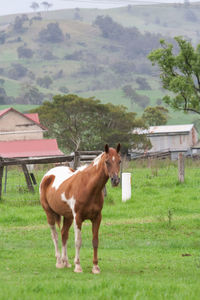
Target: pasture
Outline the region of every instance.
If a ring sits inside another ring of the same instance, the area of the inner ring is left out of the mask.
[[[99,264],[101,268],[101,274],[95,275],[91,274],[92,262],[91,222],[85,222],[82,229],[82,236],[83,244],[80,252],[82,264],[83,274],[75,274],[72,269],[55,269],[54,249],[44,211],[38,203],[38,192],[33,195],[13,189],[8,189],[0,204],[0,300],[35,299],[143,299],[200,299],[200,289],[199,280],[200,272],[200,162],[186,162],[185,181],[182,185],[178,181],[177,162],[154,162],[149,169],[146,162],[132,162],[125,167],[132,173],[132,199],[125,203],[121,202],[121,188],[111,188],[110,183],[107,184],[108,195],[105,199],[102,223],[100,229]],[[69,260],[72,264],[75,255],[73,226],[70,231],[68,247]],[[41,178],[41,171],[36,175]],[[13,169],[8,177],[12,177]]]

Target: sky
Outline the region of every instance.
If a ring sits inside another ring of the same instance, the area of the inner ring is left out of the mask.
[[[39,0],[41,1],[33,0],[0,0],[0,16],[9,14],[22,13],[26,13],[34,11],[30,8],[31,3],[35,1],[39,4],[45,1],[52,4],[51,10],[63,9],[78,8],[76,7],[83,8],[97,8],[102,9],[118,7],[122,6],[126,6],[129,4],[135,4],[162,3],[182,3],[185,1],[183,0],[73,0],[75,1],[69,0]],[[190,0],[190,2],[196,2],[200,1],[200,0]],[[43,6],[41,4],[40,6],[40,10],[43,10]]]

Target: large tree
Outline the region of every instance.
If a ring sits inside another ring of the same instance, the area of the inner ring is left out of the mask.
[[[162,106],[158,106],[152,107],[150,106],[146,108],[145,109],[143,114],[142,117],[145,121],[147,125],[147,126],[151,126],[166,125],[168,120],[168,114],[169,110]]]
[[[129,113],[124,106],[115,106],[111,104],[101,104],[99,100],[95,100],[92,98],[82,98],[72,94],[67,95],[58,95],[54,97],[52,102],[46,101],[38,108],[36,110],[39,114],[42,125],[43,124],[49,129],[48,136],[57,138],[60,147],[68,151],[73,151],[78,149],[87,150],[103,149],[105,143],[109,143],[109,145],[113,146],[120,142],[123,146],[123,150],[125,151],[132,146],[137,148],[138,144],[142,148],[146,148],[149,144],[145,137],[140,137],[133,135],[134,128],[143,126],[144,125],[141,119],[137,119],[135,113]]]
[[[200,114],[200,45],[199,43],[195,49],[190,42],[186,40],[181,37],[175,37],[175,42],[176,41],[178,46],[178,50],[173,48],[175,47],[172,44],[168,43],[164,40],[160,40],[161,48],[158,49],[151,52],[148,57],[152,61],[153,65],[158,65],[160,72],[160,77],[162,82],[163,88],[173,93],[171,93],[163,98],[163,101],[173,108],[175,109],[182,110],[186,112],[191,111]]]

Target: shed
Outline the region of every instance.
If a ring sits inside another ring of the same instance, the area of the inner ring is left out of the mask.
[[[198,140],[198,134],[194,124],[188,124],[184,125],[176,125],[156,126],[152,126],[145,130],[140,129],[136,129],[133,133],[142,134],[146,134],[149,138],[153,147],[149,151],[149,153],[156,152],[164,152],[168,151],[172,153],[173,158],[175,158],[179,152],[191,153],[191,149],[197,144]]]

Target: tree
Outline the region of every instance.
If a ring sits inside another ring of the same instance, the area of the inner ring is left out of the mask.
[[[190,42],[186,40],[181,37],[175,37],[175,41],[176,41],[178,45],[179,51],[178,53],[173,52],[173,45],[165,42],[164,39],[160,41],[162,48],[152,51],[148,56],[151,61],[153,65],[158,64],[160,71],[160,76],[162,83],[163,88],[173,93],[173,95],[168,95],[163,98],[163,101],[173,108],[178,110],[182,110],[186,112],[191,111],[200,114],[200,44],[197,45],[196,49],[192,46]]]
[[[0,87],[0,104],[3,105],[1,104],[6,104],[7,96],[5,89],[2,87]]]
[[[141,107],[144,108],[149,104],[149,98],[147,96],[143,95],[141,95],[135,92],[135,90],[130,86],[132,85],[128,85],[124,86],[122,90],[123,90],[125,97],[129,98],[131,102],[131,108],[133,111],[133,104],[135,103]]]
[[[36,2],[32,2],[30,6],[30,8],[32,8],[35,12],[38,8],[39,10],[39,4]]]
[[[10,70],[9,68],[8,75],[9,77],[13,79],[18,80],[20,78],[22,78],[26,76],[28,72],[28,69],[23,66],[24,65],[18,64],[12,64],[12,68]]]
[[[17,48],[18,57],[21,58],[32,58],[34,53],[33,50],[24,46],[21,46]]]
[[[6,40],[7,36],[5,32],[6,31],[0,31],[0,44],[4,44]]]
[[[43,5],[44,8],[47,12],[49,8],[53,6],[54,5],[46,1],[44,1],[40,4]]]
[[[95,100],[92,98],[82,98],[72,94],[67,95],[58,95],[54,97],[52,102],[46,101],[38,108],[33,111],[38,112],[42,123],[49,129],[48,136],[57,138],[60,147],[69,151],[73,151],[78,149],[87,150],[103,149],[105,143],[108,143],[113,146],[120,141],[123,145],[124,151],[133,146],[140,144],[140,147],[145,147],[150,144],[145,137],[140,137],[139,141],[137,140],[138,136],[135,137],[132,132],[134,128],[144,126],[142,119],[137,119],[135,113],[129,113],[125,107],[121,106],[115,106],[111,104],[101,104],[99,100]]]
[[[41,77],[37,79],[37,84],[40,85],[40,86],[48,89],[49,87],[53,82],[51,78],[51,77],[46,75],[46,77],[45,75],[42,79]]]
[[[144,119],[147,126],[154,126],[163,125],[167,124],[168,116],[168,109],[167,109],[162,106],[158,106],[154,107],[148,106],[150,107],[145,108],[144,112],[142,116],[143,120]]]
[[[138,89],[141,90],[151,90],[151,88],[146,79],[147,78],[142,77],[138,77],[136,78],[136,82],[139,86]]]
[[[17,100],[18,103],[22,104],[26,104],[39,105],[43,102],[44,98],[44,94],[39,91],[38,88],[29,84],[26,83],[22,85],[22,92]]]
[[[50,23],[46,26],[48,27],[44,29],[39,32],[39,41],[43,43],[48,43],[46,42],[55,43],[59,43],[63,41],[64,40],[64,36],[61,29],[60,28],[58,23]]]
[[[27,28],[23,26],[26,21],[28,21],[28,18],[26,14],[22,14],[24,15],[18,16],[17,15],[14,21],[13,27],[13,31],[17,33],[24,33],[27,29]]]

